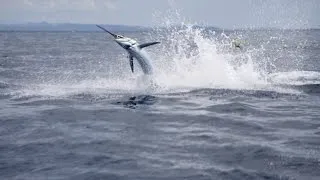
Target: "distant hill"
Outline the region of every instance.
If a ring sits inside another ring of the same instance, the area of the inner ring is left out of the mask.
[[[40,22],[42,23],[37,23],[17,24],[0,24],[0,31],[76,31],[74,32],[83,31],[101,31],[101,29],[97,28],[95,24],[77,24],[69,23],[53,24],[45,22]],[[139,31],[148,29],[148,28],[140,26],[117,25],[112,25],[106,24],[108,25],[101,25],[111,31],[122,31],[120,32],[127,31]]]
[[[56,24],[44,22],[39,22],[41,23],[36,23],[14,24],[0,24],[0,31],[57,31],[82,32],[91,31],[101,32],[102,30],[98,28],[97,28],[95,24],[87,24],[65,23],[58,23]],[[140,26],[119,25],[105,24],[98,24],[100,25],[111,31],[116,32],[120,32],[141,31],[150,30],[150,27]],[[193,28],[204,28],[207,30],[221,31],[222,30],[285,30],[285,29],[279,28],[271,28],[273,27],[265,28],[249,28],[227,29],[223,29],[218,27],[210,26],[202,26],[194,25]],[[308,28],[304,29],[287,29],[288,30],[316,30],[320,29],[320,28]],[[180,28],[184,27],[179,24],[177,25],[172,25],[172,27]],[[164,28],[168,28],[166,27],[161,27]]]

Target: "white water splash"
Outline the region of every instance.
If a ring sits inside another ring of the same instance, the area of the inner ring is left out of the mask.
[[[155,59],[154,65],[156,70],[155,79],[158,84],[164,89],[189,88],[220,88],[243,89],[254,89],[258,88],[263,89],[269,86],[265,76],[266,72],[262,72],[256,65],[252,59],[251,52],[244,52],[231,46],[232,42],[226,34],[216,35],[214,31],[208,31],[204,28],[196,28],[192,25],[184,23],[183,18],[181,23],[177,24],[178,20],[174,18],[180,18],[179,14],[176,10],[172,21],[168,18],[164,18],[164,22],[160,23],[160,27],[154,30],[160,37],[162,44],[161,48],[157,48],[157,53],[152,55]],[[218,38],[223,39],[219,41]]]

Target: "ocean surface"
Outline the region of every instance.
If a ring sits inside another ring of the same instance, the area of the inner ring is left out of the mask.
[[[320,180],[320,30],[244,30],[224,31],[188,26],[156,28],[149,31],[127,32],[114,32],[133,38],[142,43],[156,41],[162,43],[144,49],[152,61],[155,74],[146,79],[135,61],[135,73],[131,73],[126,52],[112,40],[111,36],[103,32],[0,32],[0,180],[19,179],[56,180],[65,179],[148,180],[155,179],[160,180],[255,179],[290,179]],[[240,43],[241,48],[234,47],[233,42]]]

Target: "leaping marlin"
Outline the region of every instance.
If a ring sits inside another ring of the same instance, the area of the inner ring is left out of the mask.
[[[129,60],[132,73],[134,70],[133,58],[135,58],[137,60],[140,65],[142,70],[144,73],[149,75],[153,73],[153,69],[147,56],[144,55],[140,50],[146,47],[160,43],[161,42],[153,42],[141,44],[139,44],[134,40],[130,38],[119,35],[112,33],[104,28],[98,25],[96,26],[100,28],[111,35],[115,38],[114,40],[123,48],[127,51],[129,55]]]

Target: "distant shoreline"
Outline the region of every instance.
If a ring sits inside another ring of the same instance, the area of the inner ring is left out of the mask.
[[[65,23],[53,24],[45,22],[37,23],[15,24],[0,24],[0,32],[101,32],[101,30],[96,27],[96,24],[83,24],[69,23]],[[103,24],[99,24],[111,31],[118,32],[127,32],[144,31],[151,30],[152,27],[143,26],[125,25]],[[207,26],[203,28],[206,28],[221,31],[256,31],[263,30],[261,31],[268,30],[285,30],[283,31],[290,30],[303,30],[301,31],[308,30],[319,30],[320,28],[291,28],[293,29],[285,28],[271,28],[273,27],[265,28],[235,28],[231,29],[225,28],[226,29],[211,26]],[[195,27],[203,27],[199,26],[195,25]]]
[[[84,32],[101,31],[101,30],[97,28],[95,24],[78,24],[70,23],[52,24],[44,22],[40,23],[36,23],[18,24],[0,24],[0,31],[12,32],[13,31],[29,31],[33,32],[37,31],[41,32],[42,31],[46,31],[61,32],[59,31],[68,32]],[[103,26],[111,31],[132,31],[143,30],[150,29],[147,27],[139,26],[119,25],[105,24],[101,26]]]

